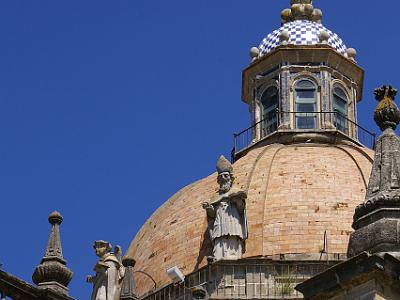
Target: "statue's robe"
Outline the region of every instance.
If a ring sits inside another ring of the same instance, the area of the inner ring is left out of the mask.
[[[246,240],[248,236],[246,212],[245,209],[246,205],[245,201],[247,197],[246,192],[236,188],[231,188],[231,190],[224,194],[219,194],[213,199],[211,203],[213,210],[208,212],[210,236],[214,246],[213,255],[215,259],[237,259],[241,258],[244,249],[244,240]]]
[[[123,277],[124,269],[117,257],[112,253],[108,253],[99,261],[95,267],[96,275],[93,279],[93,283],[94,285],[91,300],[119,300],[120,296],[121,282]]]

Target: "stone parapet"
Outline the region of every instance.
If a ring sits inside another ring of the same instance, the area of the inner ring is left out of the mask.
[[[150,300],[163,299],[167,300],[200,299],[291,299],[302,299],[302,295],[294,289],[297,284],[323,271],[339,262],[337,261],[295,261],[289,262],[277,261],[273,261],[266,259],[245,259],[237,261],[221,261],[202,268],[199,270],[188,275],[182,284],[171,284],[158,289],[143,297],[144,300]],[[197,295],[204,295],[205,298],[192,298],[194,292]]]

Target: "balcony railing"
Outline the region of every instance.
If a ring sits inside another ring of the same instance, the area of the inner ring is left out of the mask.
[[[362,144],[370,148],[374,149],[375,146],[376,134],[369,131],[356,123],[337,111],[331,112],[292,112],[276,111],[276,118],[270,119],[264,119],[239,133],[234,133],[234,147],[232,153],[233,158],[240,152],[244,150],[256,142],[274,133],[283,130],[305,131],[332,130],[340,131],[352,139],[358,141]]]

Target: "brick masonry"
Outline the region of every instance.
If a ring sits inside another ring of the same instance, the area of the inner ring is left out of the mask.
[[[347,247],[355,206],[364,200],[372,163],[373,150],[348,144],[333,145],[313,144],[279,145],[274,144],[254,149],[234,164],[235,185],[248,191],[247,212],[249,227],[249,238],[246,242],[245,258],[258,257],[269,257],[273,259],[292,256],[303,258],[318,257],[323,249],[325,230],[327,234],[328,253],[344,255],[347,251]],[[216,173],[184,188],[172,197],[149,218],[130,245],[127,254],[137,261],[135,270],[145,271],[153,277],[159,287],[171,283],[165,271],[172,266],[178,266],[186,275],[206,264],[206,256],[210,255],[211,245],[207,237],[207,219],[201,203],[210,199],[217,190]],[[153,283],[147,277],[137,273],[136,277],[139,294],[143,294],[153,289]]]

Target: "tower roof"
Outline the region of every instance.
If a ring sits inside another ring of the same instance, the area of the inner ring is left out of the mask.
[[[291,7],[282,11],[281,16],[281,20],[282,26],[269,34],[264,38],[259,47],[259,55],[260,57],[272,51],[281,45],[311,45],[322,44],[329,45],[341,54],[346,56],[347,47],[339,36],[321,24],[322,20],[322,10],[314,8],[312,0],[291,0]]]
[[[346,54],[347,47],[338,35],[319,23],[307,20],[297,20],[283,24],[283,26],[269,34],[265,37],[259,46],[260,56],[262,56],[272,51],[281,45],[282,41],[281,36],[283,32],[288,34],[287,44],[296,45],[315,45],[321,43],[321,33],[324,32],[328,34],[326,44],[333,48],[342,55]]]

